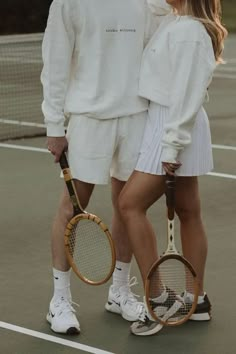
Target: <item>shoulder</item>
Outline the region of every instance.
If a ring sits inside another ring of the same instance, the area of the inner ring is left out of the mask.
[[[50,7],[53,8],[61,8],[72,9],[80,2],[77,0],[53,0],[51,3]]]
[[[173,22],[169,32],[171,42],[195,42],[210,43],[211,41],[209,36],[203,24],[199,21],[189,16],[177,16],[175,21]]]
[[[163,16],[169,14],[171,12],[171,8],[170,5],[167,4],[165,0],[147,0],[147,3],[149,7],[153,14],[157,15],[158,16]]]

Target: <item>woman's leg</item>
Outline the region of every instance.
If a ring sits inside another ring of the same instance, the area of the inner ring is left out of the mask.
[[[147,217],[146,213],[149,207],[163,195],[165,188],[165,177],[134,171],[121,193],[119,200],[119,204],[121,216],[123,218],[132,249],[141,273],[143,283],[151,266],[158,257],[156,239],[154,231]]]
[[[200,285],[200,295],[202,295],[204,290],[204,274],[207,255],[207,241],[204,228],[201,217],[201,212],[198,182],[197,177],[178,177],[176,184],[176,212],[180,220],[180,225],[182,246],[183,254],[188,261],[193,265],[199,279]]]

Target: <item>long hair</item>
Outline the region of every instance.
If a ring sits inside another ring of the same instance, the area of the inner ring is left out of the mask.
[[[218,63],[224,62],[223,61],[221,56],[224,48],[224,41],[228,33],[222,22],[221,0],[183,0],[183,6],[182,10],[183,10],[184,14],[189,15],[201,22],[205,26],[206,30],[211,38],[213,46],[215,57]]]

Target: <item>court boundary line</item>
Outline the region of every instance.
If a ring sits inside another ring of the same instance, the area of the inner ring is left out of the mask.
[[[0,143],[0,148],[6,148],[22,150],[29,151],[47,153],[49,153],[50,152],[46,149],[42,148],[38,148],[29,146],[17,145],[4,143]],[[217,177],[231,179],[236,179],[236,175],[230,174],[221,173],[215,172],[210,172],[206,175]],[[227,150],[236,151],[236,147],[224,145],[212,144],[212,148],[215,149]]]
[[[230,179],[235,179],[236,181],[236,175],[222,173],[214,172],[210,172],[208,173],[207,174],[207,175],[215,177],[225,178]]]
[[[12,324],[0,321],[0,328],[1,328],[15,332],[30,336],[58,344],[76,349],[79,349],[86,352],[94,354],[114,354],[114,353],[102,350],[94,347],[88,346],[83,344],[58,337],[40,332],[28,329],[24,327],[17,326]]]
[[[212,144],[212,148],[215,149],[225,150],[229,150],[236,151],[236,146],[221,145],[219,144]]]

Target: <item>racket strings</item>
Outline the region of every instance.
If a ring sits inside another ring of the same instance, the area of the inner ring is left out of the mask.
[[[82,276],[84,278],[88,279],[93,282],[98,282],[104,280],[108,275],[113,265],[113,259],[109,239],[104,230],[95,222],[91,220],[87,219],[81,219],[74,225],[70,232],[68,240],[68,244],[69,252],[78,271]]]
[[[185,301],[184,295],[186,290],[194,295],[195,289],[195,277],[187,265],[179,260],[173,259],[169,259],[157,265],[149,279],[149,308],[151,309],[153,317],[162,321],[167,324],[176,324],[187,318],[192,311],[193,307],[193,303]]]

